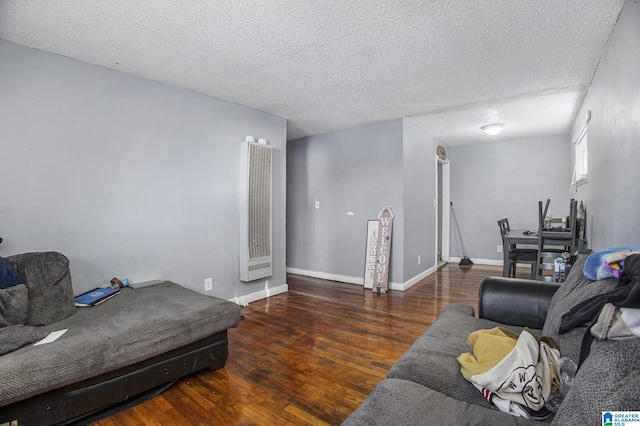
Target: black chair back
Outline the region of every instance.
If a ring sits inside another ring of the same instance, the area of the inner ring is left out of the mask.
[[[510,231],[510,228],[509,223],[507,218],[505,218],[498,221],[497,222],[499,226],[502,238],[503,237]]]

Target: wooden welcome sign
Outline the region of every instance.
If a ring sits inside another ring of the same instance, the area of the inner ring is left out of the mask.
[[[378,214],[378,236],[375,268],[374,281],[372,291],[379,293],[386,293],[388,289],[389,275],[390,254],[392,237],[392,228],[394,215],[390,207],[386,207]]]
[[[373,284],[375,280],[376,272],[377,247],[378,245],[378,228],[379,220],[368,220],[367,225],[366,253],[365,262],[365,267],[364,288],[369,289],[373,288]]]

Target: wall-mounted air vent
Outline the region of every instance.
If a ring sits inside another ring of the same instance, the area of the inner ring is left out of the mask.
[[[239,243],[240,265],[240,280],[247,282],[272,275],[272,148],[267,145],[247,141],[241,143],[240,184],[240,238]]]

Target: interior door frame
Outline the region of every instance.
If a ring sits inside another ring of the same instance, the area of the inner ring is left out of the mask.
[[[438,250],[438,236],[440,230],[441,232],[442,246],[441,257],[444,262],[449,262],[450,256],[450,240],[451,218],[450,213],[451,209],[450,178],[450,160],[441,160],[436,154],[435,171],[435,191],[436,195],[434,203],[435,207],[435,225],[436,229],[435,248],[435,265],[439,265],[437,256]],[[442,223],[440,223],[438,212],[439,211],[440,187],[438,172],[438,165],[442,165]]]

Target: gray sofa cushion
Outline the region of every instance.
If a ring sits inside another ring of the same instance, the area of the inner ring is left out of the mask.
[[[24,284],[20,284],[4,289],[0,289],[0,327],[4,327],[16,325],[23,325],[26,323],[28,311],[28,292],[27,288]]]
[[[79,308],[76,314],[54,324],[41,328],[49,332],[66,329],[66,333],[54,342],[45,345],[24,347],[0,357],[0,407],[22,399],[77,382],[139,362],[238,325],[240,321],[240,309],[235,303],[201,294],[172,283],[167,282],[136,290],[126,288],[118,295],[98,306]]]
[[[552,337],[558,344],[562,356],[568,357],[576,363],[579,358],[581,342],[586,331],[586,327],[578,327],[562,335],[557,334],[559,329],[563,315],[576,305],[594,296],[611,290],[616,286],[617,280],[613,278],[610,278],[598,281],[592,281],[585,277],[582,272],[586,258],[583,258],[576,261],[567,279],[561,286],[555,294],[551,302],[545,323],[542,331],[543,335]]]
[[[553,425],[577,425],[577,426],[602,424],[601,415],[603,411],[637,411],[640,407],[640,364],[637,357],[640,352],[640,338],[615,341],[593,341],[589,355],[576,374],[571,391],[567,394],[555,416]]]
[[[56,252],[43,252],[41,253],[25,253],[5,258],[17,271],[28,288],[29,294],[29,303],[27,325],[40,326],[47,325],[66,318],[76,313],[68,259],[63,255]]]
[[[387,377],[413,381],[450,397],[493,410],[497,410],[494,405],[487,401],[482,395],[470,382],[465,379],[460,371],[461,367],[457,360],[458,356],[470,350],[467,341],[469,334],[479,329],[489,329],[503,325],[492,321],[474,317],[474,311],[472,307],[464,304],[448,304],[434,323],[423,333],[389,370]],[[518,333],[523,329],[520,327],[507,327]]]
[[[453,398],[408,380],[389,378],[381,382],[361,405],[344,421],[343,426],[359,426],[382,425],[388,426],[451,425],[498,425],[502,426],[519,425],[537,425],[541,422],[519,418]]]
[[[42,328],[22,325],[14,325],[12,326],[0,328],[0,356],[16,350],[26,345],[33,343],[46,337],[49,333]]]
[[[28,290],[25,284],[19,284],[8,288],[0,289],[0,355],[3,355],[40,340],[49,333],[42,328],[25,325],[27,320],[29,303],[28,298]]]

